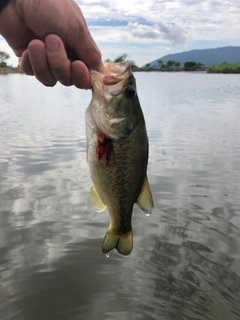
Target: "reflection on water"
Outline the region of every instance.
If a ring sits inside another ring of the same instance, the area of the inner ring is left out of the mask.
[[[84,111],[90,100],[90,92],[57,86],[53,89],[45,88],[33,79],[22,75],[0,76],[0,308],[0,319],[17,320],[134,319],[138,320],[159,319],[209,320],[214,319],[240,320],[240,161],[240,107],[240,75],[209,75],[202,73],[136,73],[138,90],[148,129],[150,143],[149,178],[156,208],[150,217],[146,217],[138,208],[134,208],[133,222],[134,234],[134,248],[130,257],[122,257],[113,251],[107,259],[101,252],[101,243],[108,224],[108,213],[95,213],[86,208],[86,197],[91,186],[85,155]]]

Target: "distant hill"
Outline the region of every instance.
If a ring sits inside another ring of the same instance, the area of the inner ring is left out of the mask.
[[[181,63],[181,67],[186,61],[192,61],[203,64],[206,66],[218,65],[224,62],[231,63],[240,63],[240,46],[236,47],[232,46],[223,47],[214,49],[205,49],[193,50],[185,52],[173,54],[166,55],[151,62],[149,67],[158,67],[158,63],[157,60],[162,60],[164,64],[170,60]]]

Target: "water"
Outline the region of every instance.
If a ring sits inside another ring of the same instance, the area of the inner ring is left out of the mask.
[[[148,217],[136,207],[133,214],[134,248],[129,257],[123,257],[113,251],[108,259],[101,251],[101,244],[108,225],[107,212],[97,213],[86,208],[86,198],[91,186],[88,167],[85,161],[85,142],[84,113],[92,93],[58,85],[54,88],[45,88],[33,78],[19,74],[0,76],[0,306],[0,320],[55,320],[101,319],[166,320],[171,319],[198,320],[213,319],[240,320],[240,87],[240,75],[210,75],[202,73],[136,73],[140,101],[145,114],[150,143],[148,175],[155,203],[155,211]]]

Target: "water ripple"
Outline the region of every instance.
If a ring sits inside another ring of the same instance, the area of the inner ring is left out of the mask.
[[[0,76],[0,150],[0,318],[6,320],[75,320],[79,319],[186,320],[240,320],[240,203],[239,199],[240,163],[240,134],[239,117],[240,83],[238,75],[213,75],[190,73],[136,73],[138,90],[148,129],[150,145],[148,174],[156,208],[151,216],[147,217],[135,206],[133,212],[134,250],[127,259],[112,251],[108,259],[101,253],[101,244],[109,222],[106,212],[96,213],[86,208],[86,200],[91,184],[85,157],[84,111],[90,100],[90,93],[58,85],[54,88],[45,88],[32,79],[19,75]]]

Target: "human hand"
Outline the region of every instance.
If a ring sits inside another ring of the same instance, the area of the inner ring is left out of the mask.
[[[46,86],[54,86],[58,81],[67,86],[74,84],[78,88],[91,88],[89,69],[102,71],[101,55],[99,50],[91,36],[86,25],[85,20],[78,5],[72,0],[12,0],[0,13],[0,33],[6,40],[17,56],[20,57],[20,67],[27,75],[33,75]]]

